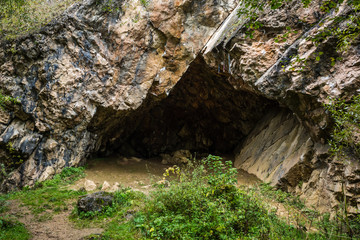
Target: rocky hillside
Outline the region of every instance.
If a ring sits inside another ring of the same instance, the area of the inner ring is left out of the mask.
[[[15,170],[2,182],[2,191],[48,179],[65,167],[78,165],[85,162],[92,154],[108,155],[113,153],[149,157],[182,149],[198,152],[236,153],[235,166],[246,170],[264,180],[291,192],[295,192],[320,209],[326,210],[337,205],[342,195],[342,182],[344,178],[352,212],[356,212],[360,205],[359,199],[360,165],[357,158],[347,165],[329,155],[327,143],[330,133],[331,121],[323,106],[328,100],[328,96],[350,98],[358,92],[360,81],[360,49],[358,44],[352,44],[346,52],[336,52],[337,42],[333,37],[316,44],[308,38],[314,36],[333,23],[331,16],[351,14],[345,3],[338,11],[324,12],[319,1],[313,1],[308,8],[302,8],[300,1],[293,1],[276,10],[266,9],[258,15],[260,24],[250,36],[247,29],[248,18],[238,13],[243,7],[239,1],[197,1],[193,0],[151,1],[125,0],[114,3],[88,0],[74,6],[39,31],[12,42],[2,42],[0,50],[0,88],[4,93],[18,98],[21,103],[0,112],[0,139],[2,160],[16,155],[17,162],[11,164]]]

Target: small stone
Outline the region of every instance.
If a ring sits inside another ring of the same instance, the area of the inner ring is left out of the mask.
[[[161,185],[165,187],[170,187],[170,182],[166,180],[161,180],[157,182],[157,185]]]
[[[111,185],[106,181],[105,180],[102,186],[102,190],[101,188],[102,191],[106,191],[110,189],[111,187]]]
[[[337,193],[341,193],[343,191],[342,184],[340,183],[335,183],[333,188],[333,192]]]
[[[120,188],[120,184],[117,182],[115,182],[115,183],[111,188],[109,191],[110,192],[115,192],[119,190]]]
[[[171,156],[168,154],[160,154],[161,158],[162,158],[162,162],[161,163],[165,165],[166,165],[167,163],[168,165],[171,160]]]
[[[134,218],[134,214],[137,213],[133,210],[128,210],[126,213],[125,218],[128,220],[132,220],[130,219]]]
[[[189,159],[191,159],[192,156],[190,151],[188,150],[179,150],[175,152],[174,152],[172,160],[173,165],[174,164],[184,164],[188,163]]]
[[[133,157],[129,159],[132,161],[137,162],[141,162],[142,160],[141,159],[136,157]]]
[[[89,180],[86,179],[84,185],[86,191],[94,191],[97,187],[95,183],[93,181]]]

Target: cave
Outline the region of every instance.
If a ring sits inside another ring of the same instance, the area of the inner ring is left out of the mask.
[[[97,156],[108,156],[114,154],[125,156],[135,156],[147,158],[155,157],[163,153],[169,153],[182,149],[188,150],[199,153],[208,153],[220,155],[225,154],[232,154],[265,114],[280,108],[277,103],[261,96],[249,88],[235,89],[231,83],[232,79],[230,75],[215,71],[208,66],[202,58],[197,58],[190,66],[180,81],[174,86],[169,94],[160,98],[149,95],[144,104],[136,111],[120,115],[108,109],[102,109],[95,117],[93,123],[90,127],[90,131],[97,132],[101,135]]]

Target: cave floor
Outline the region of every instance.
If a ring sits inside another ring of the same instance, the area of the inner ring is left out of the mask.
[[[85,172],[86,177],[77,181],[74,185],[70,187],[73,190],[78,190],[84,187],[86,179],[94,182],[100,191],[105,181],[109,183],[111,187],[118,182],[121,187],[129,187],[134,190],[146,193],[153,189],[153,185],[162,180],[163,174],[167,168],[172,167],[174,164],[162,164],[160,158],[143,159],[135,157],[126,158],[124,157],[111,157],[107,158],[99,158],[88,160]],[[240,169],[239,168],[237,176],[238,185],[250,186],[262,182],[256,176]],[[233,160],[231,156],[225,156],[223,160]]]

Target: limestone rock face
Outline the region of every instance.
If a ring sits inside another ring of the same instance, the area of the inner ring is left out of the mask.
[[[342,97],[347,99],[359,93],[360,79],[360,58],[358,42],[354,43],[346,52],[340,53],[336,51],[336,40],[331,38],[316,45],[309,39],[333,23],[331,19],[336,15],[346,15],[350,10],[345,6],[340,7],[338,12],[333,12],[327,15],[320,10],[318,1],[313,1],[311,7],[305,10],[297,7],[300,1],[295,1],[277,11],[268,10],[260,14],[259,21],[264,25],[254,32],[253,38],[249,38],[242,27],[243,19],[230,16],[213,36],[204,48],[203,59],[214,72],[228,76],[229,80],[235,88],[247,90],[276,101],[282,107],[289,109],[291,113],[278,112],[274,111],[263,118],[246,138],[235,153],[236,157],[235,165],[239,168],[243,168],[256,175],[263,180],[279,186],[286,190],[296,192],[310,204],[321,210],[328,210],[335,206],[341,198],[339,187],[340,182],[344,181],[352,210],[360,209],[357,200],[360,194],[355,189],[355,182],[359,180],[358,159],[349,159],[348,164],[332,158],[328,153],[327,141],[331,128],[331,122],[323,107],[329,101],[328,97]],[[344,171],[348,172],[345,178],[341,175]],[[332,62],[332,58],[342,59]],[[288,30],[283,29],[290,26]]]
[[[22,152],[25,163],[9,177],[3,188],[8,190],[17,185],[30,185],[39,179],[48,168],[61,169],[68,166],[75,166],[86,159],[89,154],[101,150],[106,151],[107,145],[124,135],[130,134],[133,129],[123,127],[131,122],[136,126],[136,111],[149,104],[148,98],[159,99],[164,98],[178,81],[220,24],[236,5],[236,1],[201,1],[187,0],[153,1],[144,7],[139,0],[116,1],[110,5],[93,0],[88,0],[74,6],[39,32],[22,38],[14,43],[2,43],[0,50],[0,87],[3,93],[18,97],[21,102],[21,113],[7,115],[1,112],[0,133],[0,142],[4,144],[11,142],[13,147]]]
[[[327,14],[321,11],[319,1],[313,1],[307,10],[300,7],[301,1],[288,2],[278,10],[265,10],[260,16],[261,27],[249,39],[244,28],[247,18],[236,14],[242,6],[239,0],[211,0],[207,1],[185,0],[150,1],[146,7],[137,0],[112,1],[116,3],[87,0],[75,5],[38,32],[24,37],[13,43],[2,42],[0,49],[0,88],[4,93],[18,98],[21,103],[0,111],[0,164],[15,151],[20,159],[9,165],[13,171],[1,185],[1,190],[9,190],[47,179],[65,167],[79,165],[96,152],[105,155],[116,153],[131,157],[137,156],[150,157],[183,149],[202,152],[230,152],[235,149],[235,165],[289,191],[296,192],[310,203],[325,207],[334,207],[341,198],[339,185],[344,175],[351,208],[355,211],[358,207],[360,174],[358,160],[352,158],[349,165],[329,156],[327,144],[331,122],[323,106],[328,100],[328,96],[350,98],[360,90],[360,44],[354,43],[343,53],[336,52],[336,40],[331,38],[318,44],[312,43],[309,38],[333,23],[330,18],[337,14],[348,15],[350,10],[343,6],[338,11]]]
[[[286,183],[293,187],[297,186],[298,181],[303,181],[308,178],[311,171],[311,159],[314,153],[313,148],[314,144],[309,135],[304,128],[293,115],[294,114],[285,110],[280,111],[274,110],[265,116],[252,131],[241,146],[241,150],[237,155],[235,161],[235,167],[243,169],[258,176],[258,177],[266,182],[269,182],[275,185],[282,181],[286,181]],[[303,175],[305,176],[297,176],[297,174]],[[304,168],[297,171],[298,168]]]
[[[336,50],[336,42],[334,38],[318,44],[313,43],[309,38],[333,23],[331,19],[337,15],[348,14],[349,9],[345,7],[329,16],[319,10],[320,3],[314,0],[308,9],[299,8],[300,1],[295,1],[276,11],[266,11],[260,16],[259,20],[264,26],[255,31],[253,38],[249,38],[241,27],[241,19],[237,24],[233,23],[240,20],[225,21],[221,29],[224,32],[220,35],[214,34],[204,49],[204,59],[215,71],[231,76],[233,85],[239,88],[247,88],[279,103],[293,111],[315,140],[324,142],[328,135],[329,120],[326,115],[322,104],[328,103],[328,97],[353,96],[359,88],[360,81],[359,66],[360,57],[359,50],[359,45],[355,43],[349,50],[341,55]],[[331,58],[338,58],[343,60],[331,63]],[[284,27],[290,27],[292,30],[284,30]],[[315,59],[321,53],[320,61]]]

